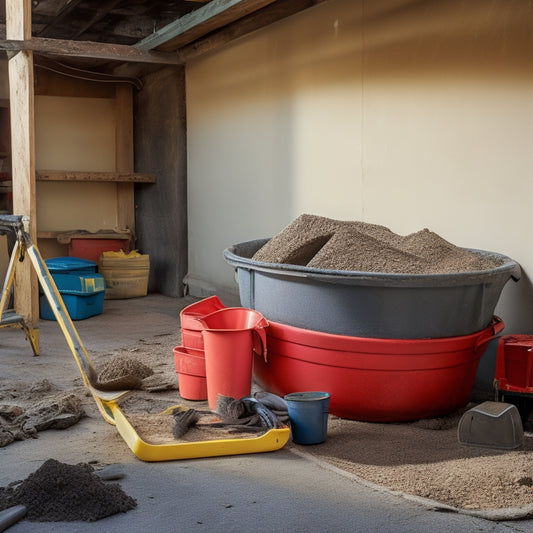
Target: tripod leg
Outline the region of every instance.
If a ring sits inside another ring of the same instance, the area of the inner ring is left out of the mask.
[[[38,356],[40,352],[39,339],[39,329],[32,329],[28,327],[24,322],[22,326],[26,335],[27,340],[30,342],[34,356]]]
[[[10,298],[14,280],[15,269],[16,263],[14,262],[19,260],[20,244],[18,240],[17,240],[11,254],[8,269],[5,278],[2,294],[0,301],[0,318],[1,318],[7,306],[9,298]]]
[[[17,240],[13,248],[1,295],[0,304],[0,325],[19,325],[24,331],[27,339],[30,343],[34,356],[39,356],[39,329],[30,328],[23,317],[18,315],[12,310],[6,310],[12,294],[15,272],[17,263],[21,258],[22,248],[19,240]]]

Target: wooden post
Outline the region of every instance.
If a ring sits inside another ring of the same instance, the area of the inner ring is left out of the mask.
[[[131,85],[127,84],[116,84],[116,143],[115,148],[116,152],[115,167],[116,172],[134,172],[134,164],[133,127],[133,98]],[[117,183],[117,221],[119,230],[130,230],[133,237],[135,234],[135,217],[134,194],[134,183]]]
[[[36,242],[36,199],[35,176],[34,101],[33,51],[21,51],[10,57],[8,65],[10,97],[13,201],[13,213],[30,217],[28,230],[33,241]],[[39,310],[37,277],[29,260],[17,265],[17,273],[15,281],[15,311],[24,317],[30,330],[36,346],[38,347],[38,328]],[[6,39],[31,40],[31,0],[6,0]]]

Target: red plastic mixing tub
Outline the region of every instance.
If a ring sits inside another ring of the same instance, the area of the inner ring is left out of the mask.
[[[339,417],[356,420],[390,422],[414,420],[446,415],[469,402],[480,358],[487,344],[505,326],[499,318],[495,317],[490,327],[471,335],[455,337],[408,340],[362,338],[330,334],[270,322],[267,333],[268,359],[254,356],[254,379],[263,389],[282,396],[293,392],[319,390],[331,393],[330,412]]]

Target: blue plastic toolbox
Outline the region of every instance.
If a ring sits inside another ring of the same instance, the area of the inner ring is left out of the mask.
[[[103,276],[99,274],[86,272],[88,273],[68,274],[52,274],[53,279],[64,302],[68,312],[72,320],[82,320],[102,313],[105,293],[105,285]],[[49,320],[55,320],[54,314],[45,295],[41,293],[40,298],[40,315],[42,319]]]
[[[46,259],[45,263],[50,273],[54,274],[58,273],[62,274],[77,273],[97,273],[97,263],[89,260],[75,257],[56,257],[54,258]]]

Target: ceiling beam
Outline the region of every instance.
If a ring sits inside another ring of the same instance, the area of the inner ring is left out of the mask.
[[[221,47],[230,42],[290,16],[319,4],[327,2],[332,0],[277,0],[277,1],[238,20],[224,27],[177,50],[177,54],[183,64],[206,53]],[[115,69],[115,75],[125,76],[129,78],[141,76],[146,72],[146,67],[141,64],[124,63]]]
[[[175,65],[182,64],[177,54],[157,51],[144,51],[125,45],[92,42],[88,41],[76,41],[34,37],[27,40],[0,40],[0,50],[17,52],[23,50],[31,51],[41,54],[48,54],[65,57],[78,57],[111,60],[126,62],[153,63],[168,65]]]
[[[82,35],[91,28],[91,27],[102,19],[122,1],[120,0],[110,0],[103,5],[100,5],[96,10],[96,12],[91,19],[85,22],[82,27],[77,30],[75,34],[71,36],[73,40]]]
[[[220,30],[188,45],[183,47],[178,51],[178,55],[184,63],[192,59],[228,43],[238,38],[251,33],[318,4],[325,2],[329,0],[278,0],[272,4],[247,16],[242,18]]]
[[[134,45],[138,50],[152,50],[156,48],[160,50],[171,51],[176,50],[215,30],[220,28],[275,2],[275,0],[213,0],[205,5],[187,14],[157,31]]]
[[[43,27],[42,31],[39,31],[38,35],[44,37],[48,34],[67,16],[73,11],[82,0],[71,0],[70,2],[66,3],[60,11],[55,15],[50,23]]]

